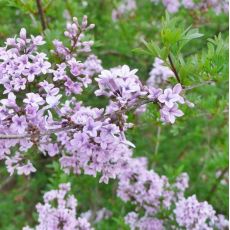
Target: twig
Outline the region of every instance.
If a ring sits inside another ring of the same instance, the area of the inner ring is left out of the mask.
[[[160,141],[161,130],[161,126],[158,126],[157,129],[157,133],[156,142],[154,154],[157,155],[159,149]]]
[[[52,133],[56,133],[78,128],[76,125],[72,125],[71,123],[71,125],[64,127],[53,129],[49,129],[45,131],[43,131],[39,133],[33,134],[35,133],[16,134],[0,134],[0,140],[3,139],[7,140],[8,139],[20,139],[36,137],[47,136],[51,135]],[[101,118],[102,120],[113,116],[113,115],[117,115],[117,116],[123,113],[135,110],[136,109],[143,105],[150,103],[154,103],[154,102],[148,99],[142,98],[142,100],[138,101],[138,102],[130,107],[125,107],[118,111],[113,114],[103,114],[99,119],[98,117],[99,121]],[[200,84],[185,88],[185,90],[190,90],[194,88],[199,87],[206,84],[209,84],[214,81],[208,81],[206,82],[200,83]],[[159,146],[159,139],[156,145],[155,152],[155,154],[158,150]],[[161,135],[160,134],[161,131],[159,127],[157,135]]]
[[[175,75],[176,78],[179,83],[181,83],[181,81],[178,73],[173,62],[170,54],[169,53],[168,57],[171,67],[171,69]]]
[[[112,50],[108,51],[105,51],[100,53],[100,55],[108,55],[117,56],[121,58],[124,58],[133,59],[133,61],[137,61],[138,59],[134,56],[127,54],[122,53]]]
[[[209,85],[213,83],[216,83],[212,80],[208,81],[205,81],[195,85],[186,87],[184,90],[186,91],[191,90],[195,88],[198,88],[205,85]]]
[[[11,176],[8,176],[0,185],[0,191],[2,191],[5,186],[15,178]]]
[[[63,128],[49,129],[38,134],[37,134],[39,137],[44,136],[48,136],[52,134],[53,133],[57,133],[70,130],[76,128],[76,126],[75,126],[71,125],[73,126],[68,126]],[[30,138],[34,136],[35,134],[26,133],[24,134],[9,134],[3,135],[5,134],[0,134],[0,139],[19,139]]]
[[[223,178],[225,174],[228,170],[228,166],[226,167],[222,170],[220,175],[217,178],[210,191],[208,196],[207,201],[210,201],[215,192],[216,191],[218,186]]]
[[[34,133],[16,134],[0,134],[0,140],[15,139],[20,139],[36,137],[48,136],[54,133],[56,133],[65,131],[69,131],[69,130],[78,128],[79,126],[71,124],[65,127],[58,128],[54,129],[50,129],[43,131],[39,133]],[[121,109],[122,110],[116,112],[113,114],[104,114],[100,117],[97,119],[100,120],[100,119],[104,120],[109,117],[111,117],[114,115],[118,115],[122,113],[128,112],[136,109],[142,105],[153,102],[148,99],[143,99],[132,106],[127,108],[128,107]]]
[[[43,32],[47,27],[47,24],[44,12],[42,6],[41,0],[36,0],[38,11],[40,18]]]

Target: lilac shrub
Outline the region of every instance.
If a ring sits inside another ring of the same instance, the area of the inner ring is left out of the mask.
[[[137,70],[131,70],[127,65],[109,70],[102,70],[101,61],[94,55],[90,53],[93,41],[84,41],[84,32],[92,29],[94,25],[87,25],[87,18],[83,16],[82,25],[75,17],[72,24],[67,23],[67,29],[64,34],[70,42],[70,47],[64,46],[63,42],[57,40],[53,42],[55,49],[51,51],[59,60],[57,64],[50,63],[45,53],[39,51],[38,47],[45,43],[41,36],[27,38],[26,30],[22,29],[18,37],[7,39],[5,47],[1,47],[0,66],[1,79],[0,83],[4,88],[5,99],[0,100],[0,114],[1,118],[0,131],[1,159],[5,161],[8,172],[28,175],[36,170],[28,157],[30,149],[35,147],[46,156],[53,157],[59,154],[61,166],[65,172],[83,173],[94,176],[101,172],[101,182],[108,182],[109,178],[115,178],[132,154],[133,144],[126,139],[125,132],[133,125],[127,122],[127,112],[148,103],[154,103],[159,107],[161,120],[166,123],[174,123],[176,118],[182,116],[183,112],[178,108],[178,104],[183,104],[184,100],[181,95],[183,90],[180,84],[164,90],[143,85],[136,74]],[[76,100],[75,96],[80,94],[92,83],[93,75],[101,72],[96,79],[99,89],[95,91],[96,96],[107,96],[110,102],[105,108],[92,108],[88,106],[84,106],[82,102]],[[86,55],[85,62],[75,59],[82,54]],[[36,90],[30,91],[32,86]]]
[[[60,184],[58,190],[52,190],[44,194],[43,199],[45,204],[39,203],[36,206],[38,214],[38,224],[33,229],[27,226],[22,229],[24,230],[46,230],[44,229],[51,230],[93,230],[93,229],[87,219],[82,217],[76,217],[77,213],[76,214],[77,201],[73,195],[68,194],[70,190],[70,184],[69,183],[65,184]]]
[[[160,176],[152,170],[147,170],[147,161],[143,158],[132,158],[134,145],[126,137],[126,131],[134,125],[128,122],[128,113],[152,102],[159,110],[158,117],[164,123],[173,124],[177,118],[183,116],[181,108],[182,104],[188,105],[185,95],[186,91],[179,81],[177,84],[161,88],[157,85],[146,85],[141,82],[137,74],[137,69],[132,70],[126,65],[107,70],[103,69],[101,61],[92,53],[91,48],[94,42],[86,39],[85,33],[94,28],[93,24],[88,25],[87,19],[85,15],[81,23],[75,18],[68,23],[64,34],[70,45],[58,40],[53,41],[54,49],[50,51],[57,61],[51,63],[48,58],[49,55],[39,51],[39,47],[46,43],[41,36],[32,36],[28,37],[25,29],[21,29],[19,36],[7,39],[4,47],[0,47],[0,82],[5,98],[0,100],[0,159],[5,162],[8,172],[27,175],[36,171],[31,158],[32,153],[40,152],[46,157],[58,157],[62,169],[67,173],[84,174],[95,176],[100,173],[100,182],[108,183],[109,179],[118,178],[118,196],[125,201],[130,201],[137,206],[136,212],[129,213],[125,219],[132,229],[163,229],[168,222],[177,222],[178,226],[188,228],[196,225],[201,229],[211,226],[224,226],[226,220],[222,217],[217,217],[211,206],[205,203],[200,203],[192,198],[184,199],[184,192],[188,185],[188,175],[182,174],[174,184],[170,184],[168,178],[164,176]],[[72,196],[66,196],[70,185],[60,185],[59,189],[46,193],[44,197],[44,205],[40,204],[36,207],[39,214],[39,225],[34,229],[60,229],[60,221],[63,229],[90,229],[90,225],[85,219],[77,218],[75,213],[76,201]],[[86,106],[83,102],[78,100],[77,96],[83,94],[85,89],[92,84],[96,84],[95,97],[106,97],[109,102],[105,107],[101,108]],[[189,222],[180,215],[192,201],[197,208],[197,213],[188,210]],[[160,69],[159,73],[169,76],[173,73],[159,62],[156,68]],[[159,215],[166,209],[172,213],[159,219]],[[201,222],[197,223],[197,217],[202,212],[204,216]],[[209,216],[206,209],[212,210],[213,215]],[[52,206],[53,200],[57,201],[57,206]],[[23,229],[31,229],[27,227]]]

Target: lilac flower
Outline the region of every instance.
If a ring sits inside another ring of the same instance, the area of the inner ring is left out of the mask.
[[[88,57],[83,64],[84,68],[83,73],[87,76],[92,76],[96,74],[101,72],[103,69],[102,64],[101,66],[101,61],[98,57],[94,55],[92,55],[88,56]]]
[[[93,230],[90,224],[86,219],[81,217],[77,217],[76,214],[77,201],[73,196],[69,194],[70,188],[70,184],[60,184],[58,190],[52,190],[44,194],[43,198],[44,200],[44,204],[40,203],[37,204],[36,207],[38,214],[38,225],[34,228],[30,228],[27,226],[22,229],[25,230],[39,230],[43,229],[58,230],[75,230],[79,229],[89,230]],[[57,206],[52,205],[56,201]]]
[[[21,88],[21,90],[25,90],[26,86],[26,79],[25,78],[17,77],[19,78],[15,78],[13,83],[14,87],[15,92],[16,91],[19,91]]]
[[[27,127],[27,123],[26,118],[25,116],[20,116],[16,115],[12,117],[12,121],[11,128],[16,132],[20,134],[23,134],[25,131]]]
[[[82,146],[86,145],[87,144],[89,140],[89,136],[85,133],[77,132],[79,133],[76,133],[75,132],[74,137],[70,142],[71,144],[74,149],[78,149]]]
[[[83,131],[84,131],[88,134],[93,137],[96,137],[97,136],[97,132],[101,127],[101,122],[97,121],[99,122],[95,122],[90,116],[87,121],[85,127],[84,125]]]
[[[39,107],[35,106],[29,104],[25,107],[25,111],[28,118],[32,118],[36,117],[38,109],[38,108]]]
[[[17,107],[16,101],[16,97],[14,93],[13,94],[12,92],[8,94],[8,99],[1,99],[1,103],[5,106],[10,107]]]
[[[178,109],[178,105],[176,104],[174,104],[173,107],[169,108],[170,107],[164,106],[160,111],[162,120],[165,122],[169,122],[173,124],[175,121],[176,117],[180,117],[184,115],[184,113],[180,110]]]
[[[153,67],[150,73],[149,74],[150,77],[148,78],[147,82],[146,82],[148,86],[153,87],[158,87],[165,83],[170,77],[174,77],[174,73],[172,71],[169,67],[165,66],[163,60],[159,59],[160,58],[155,58],[153,65]]]
[[[166,8],[168,12],[172,13],[176,13],[179,9],[179,8],[183,6],[184,7],[187,9],[194,10],[202,10],[211,8],[217,14],[221,13],[222,12],[227,13],[228,11],[228,0],[219,1],[217,0],[203,0],[198,2],[191,0],[184,0],[180,1],[176,0],[161,0],[163,1],[157,0],[150,0],[156,4],[157,3],[162,2],[163,4]]]
[[[218,229],[223,230],[228,228],[229,226],[229,222],[225,217],[225,216],[220,214],[216,216],[218,217],[217,218],[215,222],[215,227]]]
[[[98,96],[103,95],[113,99],[113,103],[112,103],[108,106],[107,111],[114,111],[115,107],[118,109],[121,107],[130,106],[134,104],[138,101],[139,97],[140,97],[147,94],[147,90],[141,83],[137,75],[135,74],[137,71],[136,69],[132,70],[131,71],[129,67],[125,65],[124,66],[115,68],[110,70],[111,71],[105,70],[104,69],[96,80],[98,82],[99,90],[96,90],[95,94]]]
[[[62,96],[63,95],[58,94],[60,95],[56,95],[50,96],[49,95],[46,97],[46,101],[50,108],[57,106],[59,103],[59,101]]]
[[[44,100],[43,99],[39,94],[33,93],[28,93],[26,94],[27,98],[26,98],[22,101],[27,104],[36,105],[42,105],[44,104]]]
[[[153,87],[149,87],[149,90],[148,88],[149,93],[148,98],[154,101],[155,100],[162,94],[162,89],[159,88],[157,89]]]
[[[182,6],[183,4],[185,8],[189,9],[193,9],[195,6],[194,2],[192,1],[194,0],[183,0],[182,2]]]
[[[115,21],[122,17],[126,14],[131,14],[135,11],[136,7],[137,9],[136,2],[135,0],[123,0],[119,6],[115,9],[112,12],[112,19]]]
[[[174,212],[176,216],[176,220],[180,227],[184,227],[187,229],[212,229],[213,226],[214,228],[215,212],[211,205],[210,205],[206,202],[198,202],[195,195],[194,195],[190,197],[182,200],[177,203]]]
[[[27,164],[17,167],[17,171],[18,175],[23,175],[21,174],[25,175],[28,175],[34,172],[36,172],[36,170],[30,161],[28,161]]]
[[[178,95],[178,100],[176,101],[182,104],[184,103],[184,98],[183,97],[179,95],[182,91],[183,90],[181,84],[177,84],[173,87],[172,91],[173,93]]]
[[[168,12],[172,13],[176,13],[178,10],[180,6],[180,2],[177,0],[162,0],[163,3],[166,7]]]
[[[34,45],[39,46],[45,44],[45,42],[42,37],[43,36],[35,36],[37,37],[31,36],[31,39]]]
[[[68,61],[68,63],[70,66],[70,71],[73,76],[78,76],[82,74],[83,64],[78,61],[77,62],[75,58],[72,58],[72,59]]]
[[[59,149],[57,144],[54,144],[50,143],[46,145],[45,145],[43,149],[43,152],[47,152],[50,157],[52,157],[58,154],[59,153]]]
[[[31,82],[34,80],[35,76],[40,74],[41,70],[40,69],[37,65],[31,64],[27,66],[29,67],[28,68],[22,71],[22,74],[26,76],[27,76],[28,81]]]
[[[159,101],[167,106],[169,108],[171,108],[175,105],[173,104],[179,100],[179,98],[178,94],[173,93],[173,90],[169,88],[168,88],[164,90],[163,94],[159,95],[158,98]]]
[[[38,67],[43,74],[45,74],[50,70],[51,64],[50,62],[46,61],[45,62],[42,58],[42,60],[39,60],[37,66],[38,64]]]
[[[79,124],[86,124],[88,119],[88,115],[83,113],[76,112],[76,113],[71,116],[71,119],[74,123]]]

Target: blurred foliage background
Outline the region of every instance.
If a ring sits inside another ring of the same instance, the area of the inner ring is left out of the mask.
[[[158,122],[155,108],[149,106],[147,112],[138,117],[130,114],[129,118],[135,125],[133,129],[128,132],[128,137],[136,146],[134,156],[147,156],[150,162],[149,166],[162,175],[167,175],[172,181],[182,170],[190,175],[190,187],[186,193],[190,195],[196,193],[199,200],[206,200],[212,204],[217,211],[228,216],[228,92],[228,16],[224,14],[217,15],[210,10],[204,14],[197,12],[195,16],[183,8],[176,15],[180,23],[187,27],[191,25],[199,30],[204,36],[193,41],[181,51],[185,61],[184,65],[180,65],[179,61],[175,58],[175,64],[180,67],[180,75],[185,86],[197,85],[205,80],[213,79],[215,83],[196,88],[187,92],[187,98],[195,104],[195,108],[183,108],[185,116],[173,125],[163,125]],[[159,42],[161,39],[162,17],[166,14],[163,5],[155,5],[148,0],[137,1],[137,10],[131,15],[126,15],[115,22],[111,19],[111,12],[120,1],[106,0],[46,0],[42,1],[48,28],[43,32],[35,0],[0,0],[0,44],[4,46],[4,40],[17,34],[22,26],[31,34],[43,34],[47,43],[44,48],[48,50],[52,49],[52,40],[56,38],[62,40],[64,37],[63,33],[67,19],[75,16],[79,18],[86,14],[90,22],[97,25],[91,34],[95,42],[93,52],[101,59],[104,68],[109,68],[125,64],[138,69],[138,75],[143,82],[148,78],[154,57],[133,52],[134,48],[143,47],[142,40]],[[35,221],[35,204],[42,200],[43,192],[57,187],[60,182],[72,182],[72,190],[79,202],[79,211],[83,212],[90,209],[95,212],[100,208],[105,207],[112,212],[112,217],[95,224],[95,229],[127,229],[123,221],[124,215],[133,208],[130,204],[125,204],[116,197],[116,181],[112,181],[107,185],[97,183],[99,179],[81,175],[65,175],[59,166],[57,159],[46,158],[37,152],[31,152],[35,164],[38,170],[34,175],[27,177],[14,175],[10,177],[1,162],[0,173],[0,230],[12,230],[21,229],[26,223],[32,226]],[[91,106],[101,106],[106,102],[93,97],[94,89],[90,88],[81,99]],[[207,47],[208,38],[213,38],[221,33],[221,37],[212,42],[216,48],[214,55],[211,47]],[[221,69],[214,70],[209,68],[213,63]],[[207,73],[201,74],[205,68]],[[217,52],[218,46],[222,52]]]

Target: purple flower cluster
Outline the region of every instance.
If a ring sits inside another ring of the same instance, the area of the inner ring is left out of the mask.
[[[136,212],[131,212],[127,214],[125,218],[125,222],[130,228],[132,230],[140,229],[141,230],[163,230],[165,229],[162,221],[158,219],[145,216],[141,217],[140,218]]]
[[[215,229],[224,230],[228,226],[228,222],[223,215],[217,215],[212,206],[205,202],[201,202],[197,201],[196,197],[192,196],[186,199],[184,196],[184,192],[188,186],[188,176],[185,172],[178,176],[174,184],[170,184],[167,177],[163,176],[160,176],[152,170],[147,170],[147,160],[144,158],[131,158],[125,168],[119,176],[119,180],[117,194],[122,200],[126,202],[128,201],[135,205],[136,205],[136,212],[129,212],[125,218],[125,222],[129,225],[131,229],[156,230],[166,229],[166,228],[170,223],[170,228],[175,229],[186,229],[190,230],[197,229],[197,230],[204,229]],[[167,216],[162,215],[167,212],[174,213]]]
[[[69,40],[71,45],[70,48],[66,47],[62,42],[58,40],[54,40],[53,43],[55,47],[54,53],[55,53],[62,58],[66,60],[69,60],[78,53],[87,53],[91,51],[91,48],[94,42],[90,39],[89,41],[85,40],[85,32],[90,30],[94,28],[96,26],[93,24],[88,25],[88,21],[87,16],[83,16],[82,22],[81,25],[76,17],[73,18],[73,22],[72,23],[68,22],[67,25],[66,30],[64,34]]]
[[[39,75],[43,75],[48,72],[51,65],[47,60],[46,54],[37,52],[38,46],[44,45],[43,37],[39,36],[27,38],[26,31],[23,27],[20,32],[19,37],[9,38],[5,41],[6,46],[0,48],[0,85],[3,85],[5,89],[3,93],[16,92],[23,90],[25,90],[27,84],[33,82]]]
[[[96,57],[98,56],[96,56],[92,54],[93,55],[88,56],[88,57],[83,64],[84,64],[84,69],[83,67],[84,71],[84,75],[92,77],[93,76],[96,74],[100,73],[103,69],[102,65],[101,60]]]
[[[67,133],[61,132],[57,137],[57,141],[62,144],[63,150],[63,154],[60,160],[62,168],[68,173],[71,169],[75,173],[81,173],[81,169],[83,169],[85,174],[96,176],[97,172],[99,172],[103,175],[99,181],[107,183],[110,178],[115,178],[120,171],[120,169],[126,160],[130,157],[132,153],[125,141],[123,136],[120,132],[119,127],[115,124],[113,124],[110,118],[105,116],[103,109],[85,107],[78,103],[73,103],[64,107],[61,111],[67,116],[68,112],[72,110],[70,106],[73,106],[75,112],[70,116],[71,121],[77,129],[72,132]]]
[[[103,70],[99,76],[96,80],[98,83],[99,89],[95,91],[96,96],[106,96],[110,98],[111,102],[107,109],[108,113],[113,112],[125,107],[132,107],[136,102],[138,98],[147,94],[146,88],[142,84],[139,79],[137,75],[136,76],[137,69],[132,70],[126,65],[112,69],[110,70]]]
[[[1,133],[12,137],[0,141],[1,149],[1,159],[5,160],[9,172],[13,174],[14,170],[27,175],[36,170],[29,160],[25,165],[25,154],[35,144],[44,155],[52,157],[58,154],[61,154],[60,162],[63,169],[67,172],[71,170],[76,173],[80,173],[83,169],[84,173],[95,176],[99,172],[102,174],[101,181],[108,183],[109,178],[115,178],[121,170],[122,166],[132,154],[130,147],[135,146],[125,138],[125,131],[132,126],[127,120],[126,112],[139,107],[143,104],[150,103],[157,103],[160,107],[161,119],[165,122],[169,122],[174,123],[176,117],[184,115],[178,108],[178,103],[183,103],[184,101],[180,95],[182,88],[178,83],[173,89],[169,88],[164,90],[143,86],[136,74],[137,70],[130,70],[128,66],[124,66],[110,70],[103,70],[96,80],[98,84],[99,88],[95,93],[98,97],[102,95],[109,97],[110,101],[109,105],[104,109],[86,107],[70,95],[73,93],[80,93],[82,90],[82,85],[77,80],[85,79],[102,69],[100,61],[96,57],[91,55],[86,61],[89,64],[83,68],[85,75],[81,72],[78,77],[78,70],[77,65],[84,65],[84,63],[77,62],[74,56],[58,65],[56,70],[50,69],[51,79],[51,83],[45,80],[41,81],[37,84],[37,92],[29,92],[25,94],[24,98],[16,100],[16,96],[13,92],[9,92],[8,98],[0,101],[1,126],[0,127]],[[19,146],[18,150],[15,154],[11,154],[11,148]],[[63,89],[68,97],[61,101],[63,95]],[[57,82],[64,80],[65,83],[59,86]],[[75,74],[76,80],[70,78]],[[85,82],[85,86],[91,82]],[[67,66],[70,70],[66,71]],[[58,118],[54,117],[58,114]],[[51,138],[55,135],[55,139]]]
[[[146,83],[147,83],[148,86],[159,87],[163,85],[170,77],[174,77],[174,74],[170,68],[164,65],[164,61],[158,58],[155,58],[155,60],[153,64],[153,67],[149,74],[149,77]]]
[[[228,221],[221,215],[216,216],[215,211],[212,206],[207,203],[206,201],[204,202],[199,202],[196,197],[195,195],[192,196],[186,199],[185,198],[176,203],[176,207],[174,211],[178,225],[185,228],[189,230],[212,229],[224,229],[228,228]]]
[[[81,53],[89,53],[92,42],[82,40],[85,32],[93,28],[94,24],[88,25],[86,16],[84,16],[81,25],[75,17],[72,23],[67,23],[67,29],[64,33],[70,42],[69,48],[59,41],[54,41],[55,49],[52,53],[58,57],[59,63],[51,65],[45,53],[39,53],[38,46],[44,44],[41,36],[27,38],[25,29],[21,30],[19,37],[7,40],[6,46],[1,48],[0,67],[2,79],[1,83],[6,90],[7,98],[0,100],[0,159],[4,160],[10,174],[16,173],[27,175],[37,170],[28,158],[28,153],[33,146],[46,156],[52,157],[59,155],[60,163],[65,172],[83,173],[95,176],[98,172],[102,175],[100,181],[107,183],[110,178],[116,178],[130,159],[134,145],[126,139],[125,132],[133,125],[127,122],[127,112],[138,108],[148,103],[156,103],[160,108],[161,119],[167,123],[175,123],[175,118],[183,115],[182,111],[178,109],[178,103],[185,103],[181,95],[182,89],[180,84],[164,90],[143,85],[136,74],[137,70],[132,70],[126,65],[108,70],[103,70],[101,62],[95,55],[91,54],[82,62],[76,59]],[[75,94],[81,94],[86,87],[93,82],[91,78],[100,72],[99,76],[95,78],[99,89],[95,91],[96,96],[107,96],[111,102],[104,108],[93,108],[84,106],[81,102],[76,100]],[[37,67],[33,79],[27,70],[31,65]],[[18,79],[23,79],[26,85],[22,89],[17,85]],[[18,66],[22,66],[22,71],[18,72]]]
[[[164,208],[169,206],[172,194],[168,189],[169,185],[168,181],[166,177],[161,177],[153,171],[147,171],[147,160],[144,158],[138,158],[129,160],[127,168],[119,175],[118,195],[122,200],[127,201],[132,201],[136,204],[140,205],[143,208],[149,213],[156,213],[163,204]]]
[[[168,12],[172,13],[176,13],[180,8],[181,7],[192,10],[202,10],[202,11],[210,9],[210,8],[213,9],[216,14],[220,14],[221,12],[228,13],[229,9],[228,5],[230,1],[226,0],[202,0],[199,2],[198,2],[194,0],[150,0],[156,4],[160,2],[165,6]]]
[[[58,190],[52,190],[45,193],[43,197],[44,201],[44,204],[38,203],[36,207],[38,214],[38,225],[33,228],[28,227],[24,227],[23,230],[46,230],[44,229],[51,230],[93,230],[89,222],[85,218],[81,217],[76,217],[77,213],[76,214],[77,201],[73,195],[69,195],[70,187],[70,183],[66,184],[60,184]]]
[[[184,98],[180,95],[182,92],[182,87],[179,83],[172,88],[168,88],[164,90],[157,88],[151,87],[153,86],[148,87],[142,84],[136,74],[137,70],[130,70],[128,66],[124,65],[124,66],[115,68],[110,70],[103,70],[99,76],[96,80],[98,82],[99,88],[95,93],[98,96],[106,96],[110,98],[110,103],[106,109],[106,113],[109,114],[122,110],[127,110],[127,108],[138,108],[143,105],[152,102],[158,104],[160,107],[161,120],[166,123],[174,123],[176,118],[183,116],[183,112],[178,109],[178,103],[184,104]]]
[[[131,14],[135,11],[137,7],[136,5],[136,1],[134,0],[123,0],[118,6],[117,8],[112,11],[112,19],[115,21],[122,17],[126,14]]]
[[[182,87],[181,84],[177,84],[172,88],[168,88],[164,90],[163,90],[159,88],[150,87],[149,89],[149,93],[148,98],[153,101],[157,103],[160,107],[161,120],[166,123],[174,123],[176,118],[176,117],[180,117],[183,116],[183,112],[178,108],[178,102],[179,104],[183,104],[185,103],[184,98],[180,95],[182,91]]]
[[[89,45],[93,42],[84,42],[82,32],[90,29],[94,27],[92,24],[87,27],[87,17],[85,16],[80,26],[75,17],[72,24],[68,24],[65,34],[70,40],[70,47],[68,48],[63,46],[63,50],[68,51],[68,55],[64,55],[57,46],[54,54],[58,56],[62,62],[52,67],[45,53],[39,52],[38,47],[45,43],[41,36],[27,38],[26,29],[21,29],[19,37],[16,37],[7,39],[5,47],[0,47],[0,83],[5,89],[6,98],[0,100],[0,135],[5,135],[9,137],[0,137],[0,159],[5,161],[8,171],[12,174],[15,170],[20,174],[28,174],[36,171],[31,162],[25,156],[32,146],[36,146],[44,155],[54,156],[61,153],[62,144],[55,141],[50,136],[60,134],[57,132],[65,130],[65,129],[70,130],[74,123],[70,118],[75,112],[69,105],[74,106],[72,102],[75,98],[68,98],[64,101],[62,98],[64,93],[69,96],[81,93],[85,87],[92,82],[91,78],[102,70],[101,61],[93,54],[89,55],[84,62],[77,61],[75,57],[77,52],[80,53],[89,51]],[[79,41],[74,42],[77,36]],[[17,151],[11,151],[14,147]],[[58,131],[53,134],[53,130]]]
[[[72,23],[68,22],[67,24],[67,28],[64,34],[70,41],[70,47],[66,47],[62,42],[58,40],[54,40],[53,43],[55,47],[55,51],[51,51],[58,56],[62,61],[62,63],[58,64],[56,68],[52,72],[54,76],[53,81],[54,81],[60,84],[64,84],[66,95],[74,94],[79,94],[83,92],[83,87],[87,87],[92,82],[91,77],[95,74],[99,73],[102,69],[101,62],[96,56],[92,54],[88,56],[84,62],[76,61],[76,55],[78,54],[84,53],[88,54],[91,50],[91,46],[95,43],[91,40],[87,41],[85,38],[85,32],[86,32],[94,28],[95,25],[93,24],[88,25],[87,16],[84,16],[80,25],[77,18],[74,17]]]
[[[180,8],[184,8],[189,10],[193,10],[206,11],[211,8],[216,14],[224,13],[228,13],[229,9],[229,0],[203,0],[199,1],[191,0],[149,0],[155,4],[157,4],[162,3],[166,9],[169,13],[174,13],[178,12]],[[137,1],[135,0],[122,0],[118,7],[113,10],[112,13],[112,19],[115,21],[119,19],[120,18],[124,17],[124,15],[128,14],[132,16],[137,8]]]

